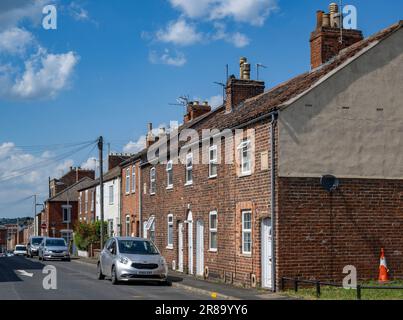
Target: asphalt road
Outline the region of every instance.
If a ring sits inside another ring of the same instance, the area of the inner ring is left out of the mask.
[[[79,263],[74,261],[70,262],[53,261],[41,262],[36,258],[32,259],[21,257],[5,257],[0,259],[0,300],[45,300],[49,299],[64,300],[70,300],[74,299],[81,300],[143,300],[141,299],[154,300],[158,299],[165,300],[193,300],[208,299],[208,297],[183,289],[151,283],[138,283],[120,284],[116,286],[112,285],[108,279],[104,280],[96,280],[96,266],[94,265]],[[48,275],[43,273],[43,268],[47,265],[51,265],[56,267],[57,273],[57,289],[45,290],[43,284],[43,280]]]

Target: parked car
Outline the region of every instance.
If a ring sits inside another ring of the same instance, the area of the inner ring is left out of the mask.
[[[65,261],[70,261],[70,255],[65,239],[61,238],[50,238],[44,237],[38,249],[38,254],[39,260],[43,261],[48,260],[57,259]]]
[[[17,245],[16,244],[15,249],[13,253],[15,256],[26,256],[27,254],[27,249],[25,245]]]
[[[6,254],[2,252],[0,254],[0,258],[6,257]]]
[[[111,278],[112,284],[117,284],[121,281],[130,281],[141,280],[156,281],[167,284],[167,280],[168,270],[166,261],[161,255],[159,251],[152,242],[146,239],[130,237],[113,237],[107,241],[101,253],[97,266],[97,276],[100,281],[107,276]]]
[[[27,246],[27,256],[31,258],[38,255],[38,250],[40,245],[43,240],[43,237],[31,237]]]
[[[13,252],[9,251],[6,253],[7,258],[8,257],[10,257],[14,256]]]

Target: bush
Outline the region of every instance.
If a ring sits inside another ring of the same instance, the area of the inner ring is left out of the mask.
[[[76,245],[79,250],[88,251],[91,244],[98,243],[100,242],[100,236],[101,222],[97,221],[92,223],[76,223],[75,228],[74,240]],[[108,238],[107,237],[107,224],[108,223],[104,222],[104,239]]]

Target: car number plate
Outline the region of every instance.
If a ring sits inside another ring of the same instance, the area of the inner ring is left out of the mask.
[[[150,275],[153,273],[150,271],[139,271],[138,274],[143,275]]]

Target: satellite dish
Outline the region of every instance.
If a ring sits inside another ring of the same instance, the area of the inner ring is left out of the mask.
[[[323,177],[322,175],[320,182],[323,188],[329,192],[335,191],[339,186],[339,179],[332,175],[324,175]]]

